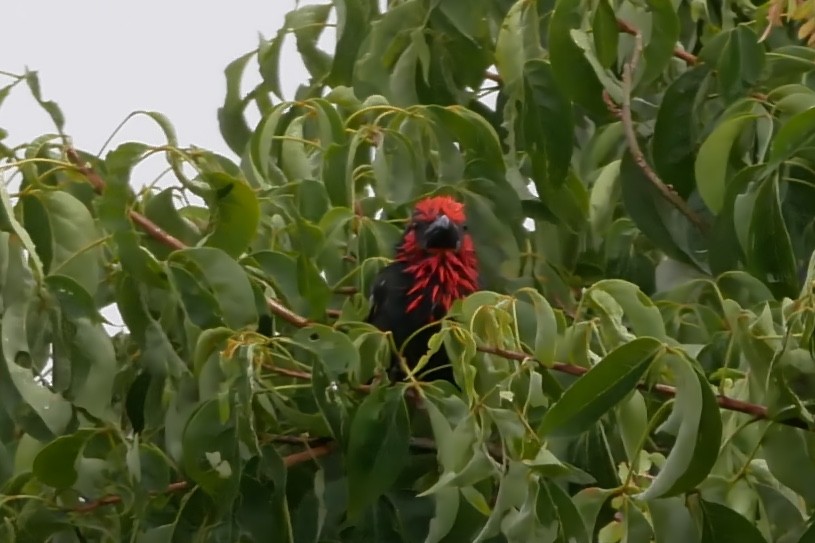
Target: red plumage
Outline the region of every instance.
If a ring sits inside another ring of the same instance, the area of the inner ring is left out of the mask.
[[[429,338],[440,328],[438,324],[419,329],[442,318],[450,308],[453,302],[474,292],[479,288],[478,262],[472,238],[467,231],[466,216],[463,204],[448,196],[436,196],[423,199],[415,205],[412,217],[397,248],[394,262],[383,269],[375,279],[371,295],[371,309],[367,320],[382,330],[392,331],[397,348],[402,348],[408,367],[413,368],[427,351]],[[443,347],[432,356],[422,373],[430,380],[443,379],[453,382],[453,374]],[[392,357],[391,378],[402,377],[397,356]]]

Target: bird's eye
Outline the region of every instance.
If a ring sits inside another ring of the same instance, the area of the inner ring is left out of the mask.
[[[468,231],[469,229],[467,224],[463,224],[462,226],[462,230],[464,231]]]

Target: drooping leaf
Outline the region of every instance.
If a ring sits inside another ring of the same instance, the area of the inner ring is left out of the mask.
[[[606,413],[635,388],[640,378],[644,375],[653,359],[662,347],[660,341],[647,337],[641,337],[623,345],[611,352],[600,362],[566,389],[561,397],[545,414],[537,430],[539,435],[573,435],[584,431]]]
[[[397,388],[379,388],[365,399],[357,410],[351,423],[347,454],[350,501],[349,506],[349,513],[352,517],[361,513],[365,507],[371,504],[396,481],[408,459],[409,420],[402,389]]]

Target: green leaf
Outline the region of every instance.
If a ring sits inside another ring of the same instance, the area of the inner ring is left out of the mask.
[[[623,345],[612,351],[595,366],[566,389],[561,397],[546,413],[537,429],[537,433],[542,436],[555,435],[576,435],[586,430],[616,405],[637,386],[640,379],[648,369],[653,359],[662,348],[662,343],[650,337],[641,337]]]
[[[744,516],[721,504],[700,499],[699,503],[703,512],[702,529],[702,542],[735,541],[747,543],[767,543],[753,522],[747,520]]]
[[[455,523],[460,506],[460,493],[458,488],[452,487],[446,487],[438,490],[435,496],[435,514],[430,522],[429,531],[424,543],[438,543],[449,534]]]
[[[359,49],[368,34],[370,22],[371,11],[365,3],[354,0],[338,0],[334,2],[337,17],[336,28],[337,43],[331,71],[325,82],[335,88],[340,85],[351,85],[354,64],[357,60]]]
[[[182,249],[172,254],[168,260],[168,264],[178,264],[196,279],[200,285],[204,285],[217,302],[220,315],[226,325],[236,330],[256,326],[258,315],[253,291],[245,271],[225,253],[218,249],[205,247]]]
[[[648,0],[648,4],[652,14],[651,26],[652,30],[650,38],[643,50],[643,71],[637,83],[638,89],[650,84],[662,75],[673,55],[674,48],[680,37],[680,20],[672,2],[668,0]]]
[[[297,50],[313,80],[318,81],[323,79],[331,67],[331,57],[317,47],[317,42],[326,26],[328,16],[333,7],[331,3],[315,5],[304,5],[286,14],[285,25],[293,31],[296,39]]]
[[[561,187],[565,182],[573,150],[573,124],[571,103],[566,96],[561,93],[556,83],[552,69],[549,63],[543,60],[530,60],[523,66],[524,100],[522,105],[524,138],[525,148],[532,162],[533,178],[539,194],[545,200],[552,191],[552,187]]]
[[[710,134],[699,149],[695,164],[695,173],[698,191],[701,197],[712,212],[718,214],[721,210],[724,200],[726,185],[728,181],[728,167],[729,161],[725,159],[730,155],[733,146],[748,124],[758,118],[755,114],[748,114],[729,118],[717,126]]]
[[[9,253],[2,296],[5,308],[0,325],[3,358],[0,362],[0,401],[14,421],[26,432],[40,441],[47,442],[64,433],[71,421],[74,413],[71,404],[36,381],[31,370],[24,367],[30,359],[26,328],[26,320],[30,303],[34,301],[34,283],[32,275],[26,264],[20,240],[15,237],[8,237]]]
[[[26,70],[25,79],[27,85],[32,95],[40,106],[44,109],[51,119],[59,132],[62,133],[65,123],[65,119],[61,109],[56,102],[49,100],[44,100],[42,97],[38,71],[30,71]]]
[[[534,320],[530,319],[535,328],[533,351],[535,358],[545,366],[551,367],[555,360],[556,346],[558,332],[555,314],[549,302],[534,289],[522,289],[515,295],[520,298],[522,294],[530,300],[534,313],[530,317],[534,316]],[[522,322],[517,322],[517,326],[523,326]]]
[[[648,503],[648,508],[653,526],[656,543],[700,543],[701,539],[694,520],[686,506],[684,498],[678,497],[653,500]]]
[[[649,487],[640,497],[645,500],[649,500],[677,495],[691,490],[704,480],[717,461],[722,435],[722,423],[716,399],[706,379],[694,366],[689,358],[671,353],[665,353],[663,359],[675,375],[676,385],[676,395],[672,413],[668,420],[656,431],[669,431],[673,434],[673,427],[678,418],[679,427],[676,433],[676,440],[663,466]]]
[[[601,65],[606,68],[610,68],[616,63],[618,55],[618,49],[619,33],[617,19],[616,15],[608,0],[600,0],[597,5],[592,21],[592,31],[594,43],[594,48],[597,54],[598,59]]]
[[[402,205],[409,202],[415,195],[415,191],[419,187],[424,175],[418,155],[411,142],[405,135],[392,129],[387,129],[382,132],[372,164],[376,185],[376,193],[397,205]]]
[[[35,245],[24,225],[19,222],[15,215],[13,206],[11,202],[6,183],[0,183],[0,230],[9,234],[13,234],[18,238],[21,245],[29,255],[30,263],[30,268],[33,278],[38,286],[43,280],[45,266],[39,256]],[[4,236],[2,240],[2,245],[7,245],[8,236]],[[8,250],[4,246],[3,250]],[[3,266],[7,265],[3,262]]]
[[[590,487],[581,490],[571,498],[582,519],[585,527],[586,533],[590,536],[594,534],[597,518],[603,505],[613,493],[613,490]]]
[[[682,229],[694,228],[684,216],[674,217],[679,212],[671,207],[631,157],[629,152],[622,157],[620,175],[624,205],[630,217],[646,237],[669,257],[688,264],[695,265],[693,260],[689,254],[689,250],[679,242],[683,235]]]
[[[304,135],[303,131],[304,117],[297,115],[286,127],[280,147],[280,160],[282,170],[288,180],[293,181],[298,181],[304,179],[310,179],[313,175],[308,153],[308,149],[304,142]]]
[[[580,0],[557,0],[549,24],[549,52],[554,76],[565,93],[590,112],[592,116],[598,119],[608,118],[608,112],[602,100],[602,87],[592,67],[586,59],[582,50],[572,39],[571,30],[581,28],[584,12],[584,8]]]
[[[755,200],[751,210],[747,243],[744,247],[748,268],[753,276],[761,280],[777,295],[794,297],[799,290],[799,283],[796,262],[789,231],[781,207],[779,179],[774,175],[760,183],[755,191]],[[734,219],[738,225],[742,215],[736,214]]]
[[[209,233],[205,237],[202,243],[206,246],[217,248],[222,250],[234,258],[239,257],[248,248],[256,233],[260,217],[260,208],[256,194],[249,185],[242,181],[220,172],[211,172],[203,177],[213,190],[209,198],[209,203],[212,215]]]
[[[300,287],[301,279],[298,273],[297,259],[281,252],[273,251],[261,251],[252,254],[248,259],[254,260],[272,284],[276,292],[277,297],[281,298],[285,305],[298,314],[308,314],[311,310],[311,306],[307,299],[301,294]]]
[[[410,32],[425,25],[428,8],[422,0],[408,0],[392,7],[380,17],[370,23],[370,30],[367,37],[361,44],[354,68],[354,92],[360,99],[378,94],[385,95],[389,94],[391,72],[395,70],[395,65],[410,40]],[[360,32],[360,28],[354,28],[353,32]]]
[[[767,430],[761,442],[765,460],[770,471],[780,482],[796,492],[809,504],[815,504],[815,468],[812,463],[812,458],[815,453],[815,439],[812,435],[790,427],[778,424],[773,424]]]
[[[656,171],[665,183],[671,185],[682,198],[687,198],[697,184],[708,184],[708,169],[705,170],[705,179],[702,183],[696,179],[695,162],[698,148],[696,131],[693,121],[694,99],[703,81],[710,76],[710,70],[705,64],[692,68],[680,75],[666,90],[658,110],[652,142],[652,154]],[[720,167],[723,155],[715,155],[711,149],[706,166]]]
[[[218,118],[221,135],[231,150],[238,155],[241,155],[251,136],[251,132],[243,114],[249,102],[241,97],[241,85],[243,74],[247,64],[255,55],[255,50],[236,59],[225,68],[224,73],[226,80],[226,92],[224,103],[218,110]]]
[[[601,239],[609,229],[620,198],[620,172],[621,160],[616,160],[603,167],[592,186],[589,199],[589,221],[591,225],[591,233]]]
[[[765,62],[765,50],[757,35],[749,26],[740,24],[731,30],[717,63],[718,80],[723,99],[729,102],[746,95],[754,86],[758,84],[762,76]]]
[[[101,242],[105,240],[100,233],[89,210],[78,200],[67,192],[59,191],[37,192],[23,198],[26,218],[24,222],[37,247],[37,251],[49,274],[59,274],[73,278],[86,290],[92,294],[96,292],[101,275],[100,267],[102,255]]]
[[[298,257],[296,265],[298,289],[307,303],[309,310],[305,315],[312,319],[319,319],[323,317],[331,295],[331,291],[315,265],[312,261],[302,254]]]
[[[773,138],[767,163],[767,168],[777,168],[787,161],[793,158],[799,153],[810,147],[815,137],[815,109],[808,109],[793,116],[781,125],[777,133]]]
[[[404,389],[389,387],[376,389],[365,399],[357,410],[351,423],[350,434],[346,455],[349,485],[349,514],[353,519],[395,483],[407,461],[410,430],[408,415],[403,395]]]
[[[42,448],[34,458],[32,471],[36,477],[46,485],[59,489],[69,488],[77,481],[78,473],[75,466],[77,459],[89,438],[93,435],[92,431],[84,430],[73,434],[59,437]]]
[[[60,349],[66,349],[66,357],[70,362],[71,385],[70,392],[74,405],[84,409],[95,417],[110,422],[117,418],[111,404],[111,400],[115,386],[115,380],[118,370],[114,345],[103,327],[90,293],[84,290],[79,284],[67,277],[51,276],[46,280],[52,294],[58,301],[62,309],[61,338],[54,343],[54,366],[59,364]]]
[[[235,411],[231,410],[230,415],[225,421],[221,418],[218,400],[210,400],[203,403],[193,412],[183,430],[182,447],[182,464],[185,471],[205,492],[225,505],[231,503],[237,493],[241,470],[234,416]]]
[[[619,431],[628,460],[632,470],[638,469],[640,448],[642,442],[648,432],[648,415],[645,400],[640,392],[635,389],[630,397],[619,403],[615,410],[616,417]]]
[[[302,347],[316,354],[323,362],[330,378],[335,379],[359,366],[359,353],[348,335],[335,330],[328,326],[319,324],[313,324],[298,330],[291,338]]]
[[[189,246],[197,245],[201,237],[200,233],[189,219],[185,218],[175,205],[173,195],[180,191],[175,187],[170,187],[150,197],[145,204],[144,215],[151,220],[163,230]],[[173,250],[162,243],[152,239],[145,240],[150,251],[161,258],[165,258]]]
[[[508,92],[513,93],[517,92],[524,74],[526,63],[543,55],[538,34],[538,12],[536,3],[519,0],[512,5],[502,23],[495,46],[495,64]]]
[[[601,292],[609,295],[619,306],[628,322],[628,324],[636,336],[650,336],[662,340],[666,340],[667,336],[664,323],[659,310],[652,300],[645,295],[637,286],[629,282],[617,279],[605,279],[597,282],[589,288],[584,296],[588,300],[596,303],[596,307],[601,310],[609,316],[618,310],[611,307],[607,298],[596,296]]]

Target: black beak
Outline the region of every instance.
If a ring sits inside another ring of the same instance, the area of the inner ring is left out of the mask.
[[[423,238],[423,245],[425,249],[439,249],[458,250],[461,243],[461,235],[459,227],[445,215],[443,213],[427,226]]]

